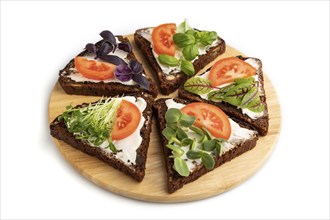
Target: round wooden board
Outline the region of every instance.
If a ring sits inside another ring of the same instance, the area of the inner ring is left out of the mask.
[[[279,102],[274,88],[266,75],[265,77],[265,87],[270,118],[270,125],[268,135],[259,139],[255,148],[238,157],[201,177],[197,180],[186,185],[181,189],[172,194],[168,194],[166,182],[166,172],[164,168],[160,142],[158,136],[158,131],[155,118],[153,118],[152,126],[151,139],[149,146],[146,168],[146,173],[143,181],[139,183],[129,177],[97,159],[79,151],[65,143],[54,138],[53,139],[57,147],[66,160],[81,174],[89,180],[107,190],[120,195],[140,200],[156,202],[182,202],[198,200],[214,196],[227,191],[242,183],[254,174],[263,164],[269,156],[276,144],[278,139],[281,125],[281,115]],[[62,113],[67,105],[72,104],[73,106],[86,102],[92,102],[97,100],[101,97],[96,97],[72,95],[66,94],[58,83],[56,83],[50,97],[49,108],[49,124],[57,116]],[[148,75],[151,71],[142,55],[136,46],[133,40],[133,36],[129,35],[128,37],[132,44],[134,52],[138,59],[143,65]],[[225,53],[216,59],[244,54],[228,45]],[[158,97],[177,97],[176,92],[168,96],[159,95]],[[204,68],[204,70],[211,66],[215,61]]]

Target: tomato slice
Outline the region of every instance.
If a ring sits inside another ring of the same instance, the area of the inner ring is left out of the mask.
[[[137,128],[139,124],[141,119],[141,115],[140,111],[135,104],[125,100],[122,100],[119,108],[117,112],[117,116],[115,120],[114,125],[112,132],[112,139],[114,140],[118,140],[123,139],[127,137],[133,133]]]
[[[213,105],[200,102],[194,102],[196,103],[191,103],[181,108],[181,112],[196,117],[196,121],[195,121],[194,125],[202,129],[203,127],[207,129],[214,137],[218,138],[222,138],[228,140],[231,134],[231,124],[230,124],[228,116],[219,108]]]
[[[212,86],[219,86],[223,84],[229,83],[234,81],[234,79],[240,78],[244,78],[255,75],[256,73],[256,69],[248,63],[247,63],[240,59],[236,57],[228,57],[230,58],[225,58],[220,60],[213,65],[211,69],[209,74],[208,79],[212,81]]]
[[[152,40],[155,52],[159,55],[162,54],[166,54],[174,57],[176,48],[173,40],[173,36],[176,32],[176,24],[172,23],[167,23],[169,24],[163,24],[158,26],[153,29],[152,34]]]
[[[80,74],[89,79],[98,80],[102,80],[109,79],[114,77],[114,71],[116,67],[117,66],[109,63],[93,60],[88,60],[87,58],[83,57],[77,57],[74,59],[74,63],[76,68]]]

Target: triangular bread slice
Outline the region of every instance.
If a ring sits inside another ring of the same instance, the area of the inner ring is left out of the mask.
[[[141,115],[141,120],[136,130],[129,136],[123,139],[113,143],[119,152],[115,153],[104,145],[94,146],[88,141],[79,139],[72,133],[68,129],[63,120],[59,120],[60,116],[56,117],[50,125],[50,132],[53,137],[58,139],[85,153],[95,157],[108,164],[114,168],[130,176],[137,181],[142,181],[145,174],[145,169],[150,138],[152,117],[152,104],[153,100],[151,96],[147,94],[138,95],[134,94],[125,94],[127,95],[120,96],[119,99],[124,99],[134,104],[139,108]],[[88,103],[84,103],[73,108],[83,107],[88,105]],[[112,99],[114,99],[119,97],[113,97]]]
[[[151,39],[151,34],[153,27],[137,29],[134,35],[135,44],[139,47],[150,66],[156,79],[158,79],[159,89],[160,93],[167,95],[175,91],[187,80],[188,76],[184,73],[182,71],[175,73],[168,74],[164,72],[160,64],[157,60],[154,55]],[[205,54],[198,55],[197,59],[193,61],[193,65],[196,73],[207,65],[220,55],[224,53],[226,49],[226,45],[224,40],[218,36],[217,44],[208,48]]]
[[[181,176],[174,168],[174,159],[170,157],[172,157],[172,150],[165,146],[169,143],[162,132],[166,127],[166,122],[165,115],[166,111],[170,108],[177,108],[179,109],[188,104],[193,102],[177,98],[171,99],[166,99],[164,98],[156,100],[153,106],[156,113],[157,121],[158,127],[159,125],[160,138],[162,146],[165,164],[165,168],[167,173],[167,180],[168,192],[172,193],[181,188],[186,184],[194,181],[208,172],[213,171],[205,168],[204,164],[198,164],[190,171],[189,176]],[[231,118],[229,119],[231,126],[232,132],[230,137],[227,143],[222,146],[222,152],[220,155],[216,154],[212,154],[215,162],[214,169],[229,161],[250,150],[255,147],[258,139],[258,133],[248,125],[235,119]],[[190,159],[185,158],[186,162]]]
[[[156,97],[158,93],[157,87],[156,85],[143,69],[142,73],[145,77],[150,83],[149,89],[142,88],[140,85],[131,80],[127,82],[122,82],[118,79],[100,80],[94,80],[86,78],[79,73],[75,66],[74,59],[72,59],[63,69],[59,71],[59,77],[58,81],[65,92],[69,94],[81,95],[92,96],[111,96],[120,95],[124,93],[132,93],[136,92],[138,93],[145,92],[150,94],[154,97]],[[121,58],[128,63],[132,60],[138,61],[133,51],[129,52],[130,53],[123,51],[117,47],[116,51],[122,56]],[[80,53],[76,56],[88,57],[90,58],[96,55],[89,53],[86,49]],[[116,37],[118,42],[126,43],[129,42],[128,38],[119,35],[114,37]],[[99,47],[102,41],[99,41],[95,46]]]
[[[206,95],[202,96],[186,91],[183,86],[178,90],[178,94],[180,98],[193,101],[199,101],[215,105],[219,107],[228,115],[238,119],[251,125],[258,131],[259,135],[264,136],[268,133],[269,121],[268,106],[266,100],[266,95],[264,87],[264,78],[262,68],[262,64],[261,60],[256,58],[250,57],[246,57],[238,56],[238,58],[248,63],[254,67],[257,71],[256,72],[255,78],[258,83],[258,88],[260,92],[260,99],[261,103],[264,107],[263,111],[257,114],[250,111],[244,111],[244,114],[242,109],[235,106],[231,104],[224,102],[217,102],[208,100]],[[212,67],[203,73],[195,77],[202,77],[207,78],[207,75]]]

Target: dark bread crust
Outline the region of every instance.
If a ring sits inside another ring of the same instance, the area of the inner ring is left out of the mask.
[[[141,32],[149,28],[144,28],[136,31],[134,35],[134,39],[137,46],[139,47],[147,61],[151,67],[153,71],[156,78],[158,79],[159,89],[162,94],[167,95],[173,92],[177,89],[187,80],[188,76],[182,72],[174,73],[176,74],[170,75],[164,74],[157,62],[152,52],[151,43],[147,40],[141,35]],[[224,53],[226,49],[225,41],[219,37],[220,42],[217,46],[211,47],[206,54],[198,56],[198,59],[193,62],[194,67],[196,73],[207,65],[220,55]]]
[[[145,92],[150,94],[154,97],[156,97],[158,93],[157,86],[145,72],[143,69],[143,74],[145,74],[148,80],[151,82],[149,90],[144,89],[137,85],[126,85],[116,82],[106,82],[108,83],[100,82],[77,82],[65,76],[71,74],[75,72],[69,69],[75,67],[73,58],[59,73],[59,78],[58,80],[64,91],[69,94],[83,95],[96,96],[113,96],[120,95],[124,93],[134,93],[134,92],[138,93]],[[121,36],[115,36],[122,42],[129,42],[128,38]],[[137,60],[133,52],[128,54],[128,60]],[[89,54],[88,50],[83,51],[76,56],[83,56]],[[100,43],[99,41],[96,45],[98,46]]]
[[[256,58],[238,56],[239,59],[245,60],[249,58],[254,59],[259,63],[260,67],[258,74],[259,81],[261,85],[261,94],[262,92],[261,100],[264,105],[264,115],[261,117],[256,119],[252,119],[248,116],[244,114],[242,114],[242,111],[235,106],[232,105],[228,103],[220,102],[215,102],[204,99],[199,96],[186,91],[182,86],[178,89],[178,94],[180,98],[189,100],[194,101],[198,101],[208,103],[217,106],[222,109],[225,113],[231,117],[233,117],[247,123],[251,125],[258,131],[259,135],[264,136],[268,133],[269,121],[268,106],[267,106],[265,90],[264,89],[264,81],[262,69],[262,61]],[[210,69],[206,70],[209,71]]]
[[[136,97],[140,97],[144,99],[147,104],[146,109],[142,113],[146,121],[141,130],[140,134],[143,139],[141,145],[137,150],[136,163],[134,166],[133,164],[129,166],[124,164],[121,160],[116,159],[112,153],[105,152],[98,147],[93,147],[89,145],[86,141],[78,140],[75,138],[73,134],[68,131],[66,126],[64,122],[62,121],[59,122],[57,116],[54,120],[50,125],[50,132],[52,136],[58,139],[63,141],[68,144],[77,149],[92,156],[94,156],[108,164],[118,170],[130,176],[139,182],[143,180],[145,173],[145,169],[147,156],[147,152],[149,145],[151,129],[152,115],[152,107],[153,99],[150,95],[146,94],[139,95],[133,94],[123,94],[126,95],[130,95]],[[76,106],[77,107],[84,105],[87,103]]]
[[[201,166],[195,171],[187,177],[182,177],[173,169],[174,161],[173,159],[168,157],[172,154],[170,149],[166,147],[168,142],[162,134],[162,130],[166,127],[165,115],[167,108],[165,101],[168,100],[163,98],[155,101],[153,106],[155,111],[158,122],[157,123],[159,128],[160,138],[162,145],[166,171],[167,171],[167,180],[168,192],[172,193],[181,188],[186,184],[194,181],[211,170],[207,170],[204,166]],[[242,154],[254,148],[258,139],[257,135],[252,139],[248,140],[238,145],[234,148],[226,152],[220,156],[216,156],[215,161],[216,161],[215,168],[216,168],[227,162],[228,162]],[[179,103],[186,104],[191,103],[191,101],[184,100],[177,98],[173,100]],[[239,125],[246,128],[250,128],[248,124],[235,120]]]

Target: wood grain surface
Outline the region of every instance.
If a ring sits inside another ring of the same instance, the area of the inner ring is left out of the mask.
[[[183,202],[203,199],[223,193],[239,185],[252,176],[264,163],[271,153],[277,142],[279,136],[281,125],[281,117],[280,106],[275,89],[265,74],[265,87],[270,119],[270,125],[268,135],[260,138],[255,148],[238,157],[201,177],[197,180],[186,185],[181,189],[172,194],[167,193],[166,177],[158,134],[158,129],[155,122],[155,117],[153,117],[151,137],[148,153],[146,168],[146,173],[143,181],[139,183],[129,177],[97,159],[79,151],[63,142],[53,138],[55,144],[65,159],[82,175],[97,185],[109,191],[123,196],[140,200],[155,202]],[[68,95],[63,91],[60,85],[56,83],[51,94],[49,104],[49,124],[57,116],[62,113],[67,105],[72,104],[73,106],[86,102],[92,102],[98,100],[100,97]],[[142,63],[148,75],[151,70],[137,48],[133,41],[133,36],[129,35],[128,37],[132,44],[134,52],[138,59]],[[240,55],[245,55],[234,48],[227,45],[225,54],[219,56],[216,60],[226,57]],[[177,92],[167,96],[159,95],[158,98],[163,97],[177,97]],[[211,66],[215,61],[204,68],[204,70]]]

